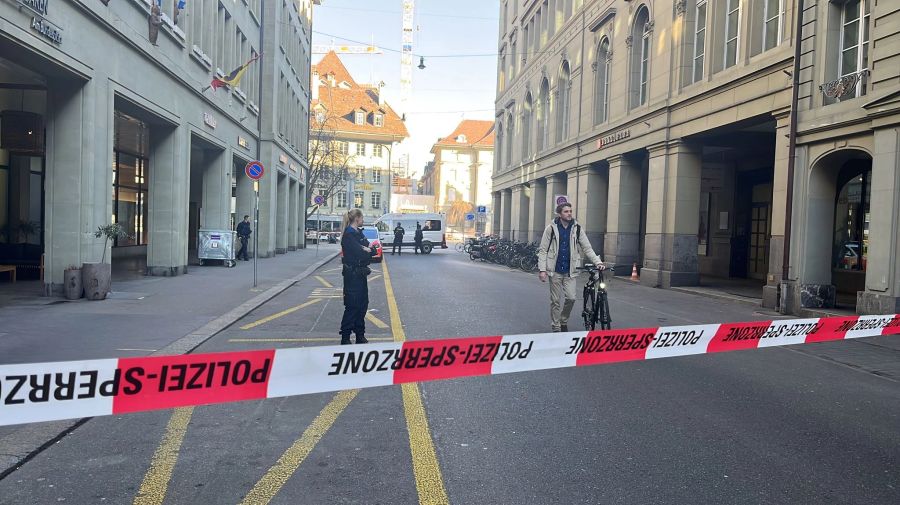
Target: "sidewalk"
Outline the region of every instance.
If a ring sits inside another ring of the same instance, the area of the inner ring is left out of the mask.
[[[69,300],[38,296],[40,287],[36,281],[1,285],[0,294],[0,364],[29,363],[185,353],[337,256],[339,245],[323,245],[316,251],[315,247],[258,260],[258,286],[253,289],[253,262],[240,261],[234,269],[220,266],[189,266],[188,274],[175,277],[114,277],[111,293],[105,301]],[[46,445],[64,436],[80,425],[81,421],[62,421],[29,425],[0,427],[0,476]]]

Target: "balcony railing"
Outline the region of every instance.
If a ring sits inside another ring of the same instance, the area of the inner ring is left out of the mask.
[[[865,78],[869,73],[869,69],[863,69],[859,71],[820,85],[819,88],[825,96],[830,99],[839,100],[853,98],[864,94]]]

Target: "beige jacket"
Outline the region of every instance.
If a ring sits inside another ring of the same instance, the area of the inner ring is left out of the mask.
[[[602,263],[601,258],[596,255],[583,229],[574,219],[569,226],[573,227],[570,233],[570,261],[569,270],[570,276],[576,275],[576,268],[582,265],[582,255],[593,264]],[[538,251],[538,269],[542,272],[547,272],[549,276],[554,276],[559,247],[559,233],[557,227],[558,217],[545,227]]]

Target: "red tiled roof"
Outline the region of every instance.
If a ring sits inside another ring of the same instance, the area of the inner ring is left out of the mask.
[[[492,148],[494,144],[494,122],[486,120],[463,120],[449,136],[440,139],[433,145],[432,153],[437,146],[448,147],[458,147],[462,146],[471,147]],[[461,135],[465,135],[465,142],[458,142],[457,140]]]
[[[327,129],[341,132],[400,137],[409,137],[408,130],[399,115],[384,101],[380,106],[377,101],[377,88],[370,86],[357,84],[332,50],[313,68],[319,70],[320,83],[313,82],[312,85],[319,85],[317,101],[312,99],[310,109],[310,122],[313,129],[319,127],[316,118],[319,106],[324,107],[328,123]],[[366,111],[366,122],[361,125],[355,124],[355,111]],[[374,126],[374,113],[383,114],[383,126]],[[335,73],[335,87],[330,86],[325,75],[329,72]],[[343,81],[350,85],[349,90],[338,85]]]

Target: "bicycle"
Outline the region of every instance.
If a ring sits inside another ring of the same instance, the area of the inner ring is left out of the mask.
[[[599,321],[602,330],[607,330],[611,329],[611,318],[609,309],[605,278],[603,272],[593,265],[589,265],[581,268],[589,273],[589,278],[583,289],[583,309],[582,316],[586,330],[595,330]],[[614,267],[607,267],[607,270],[614,272]]]

